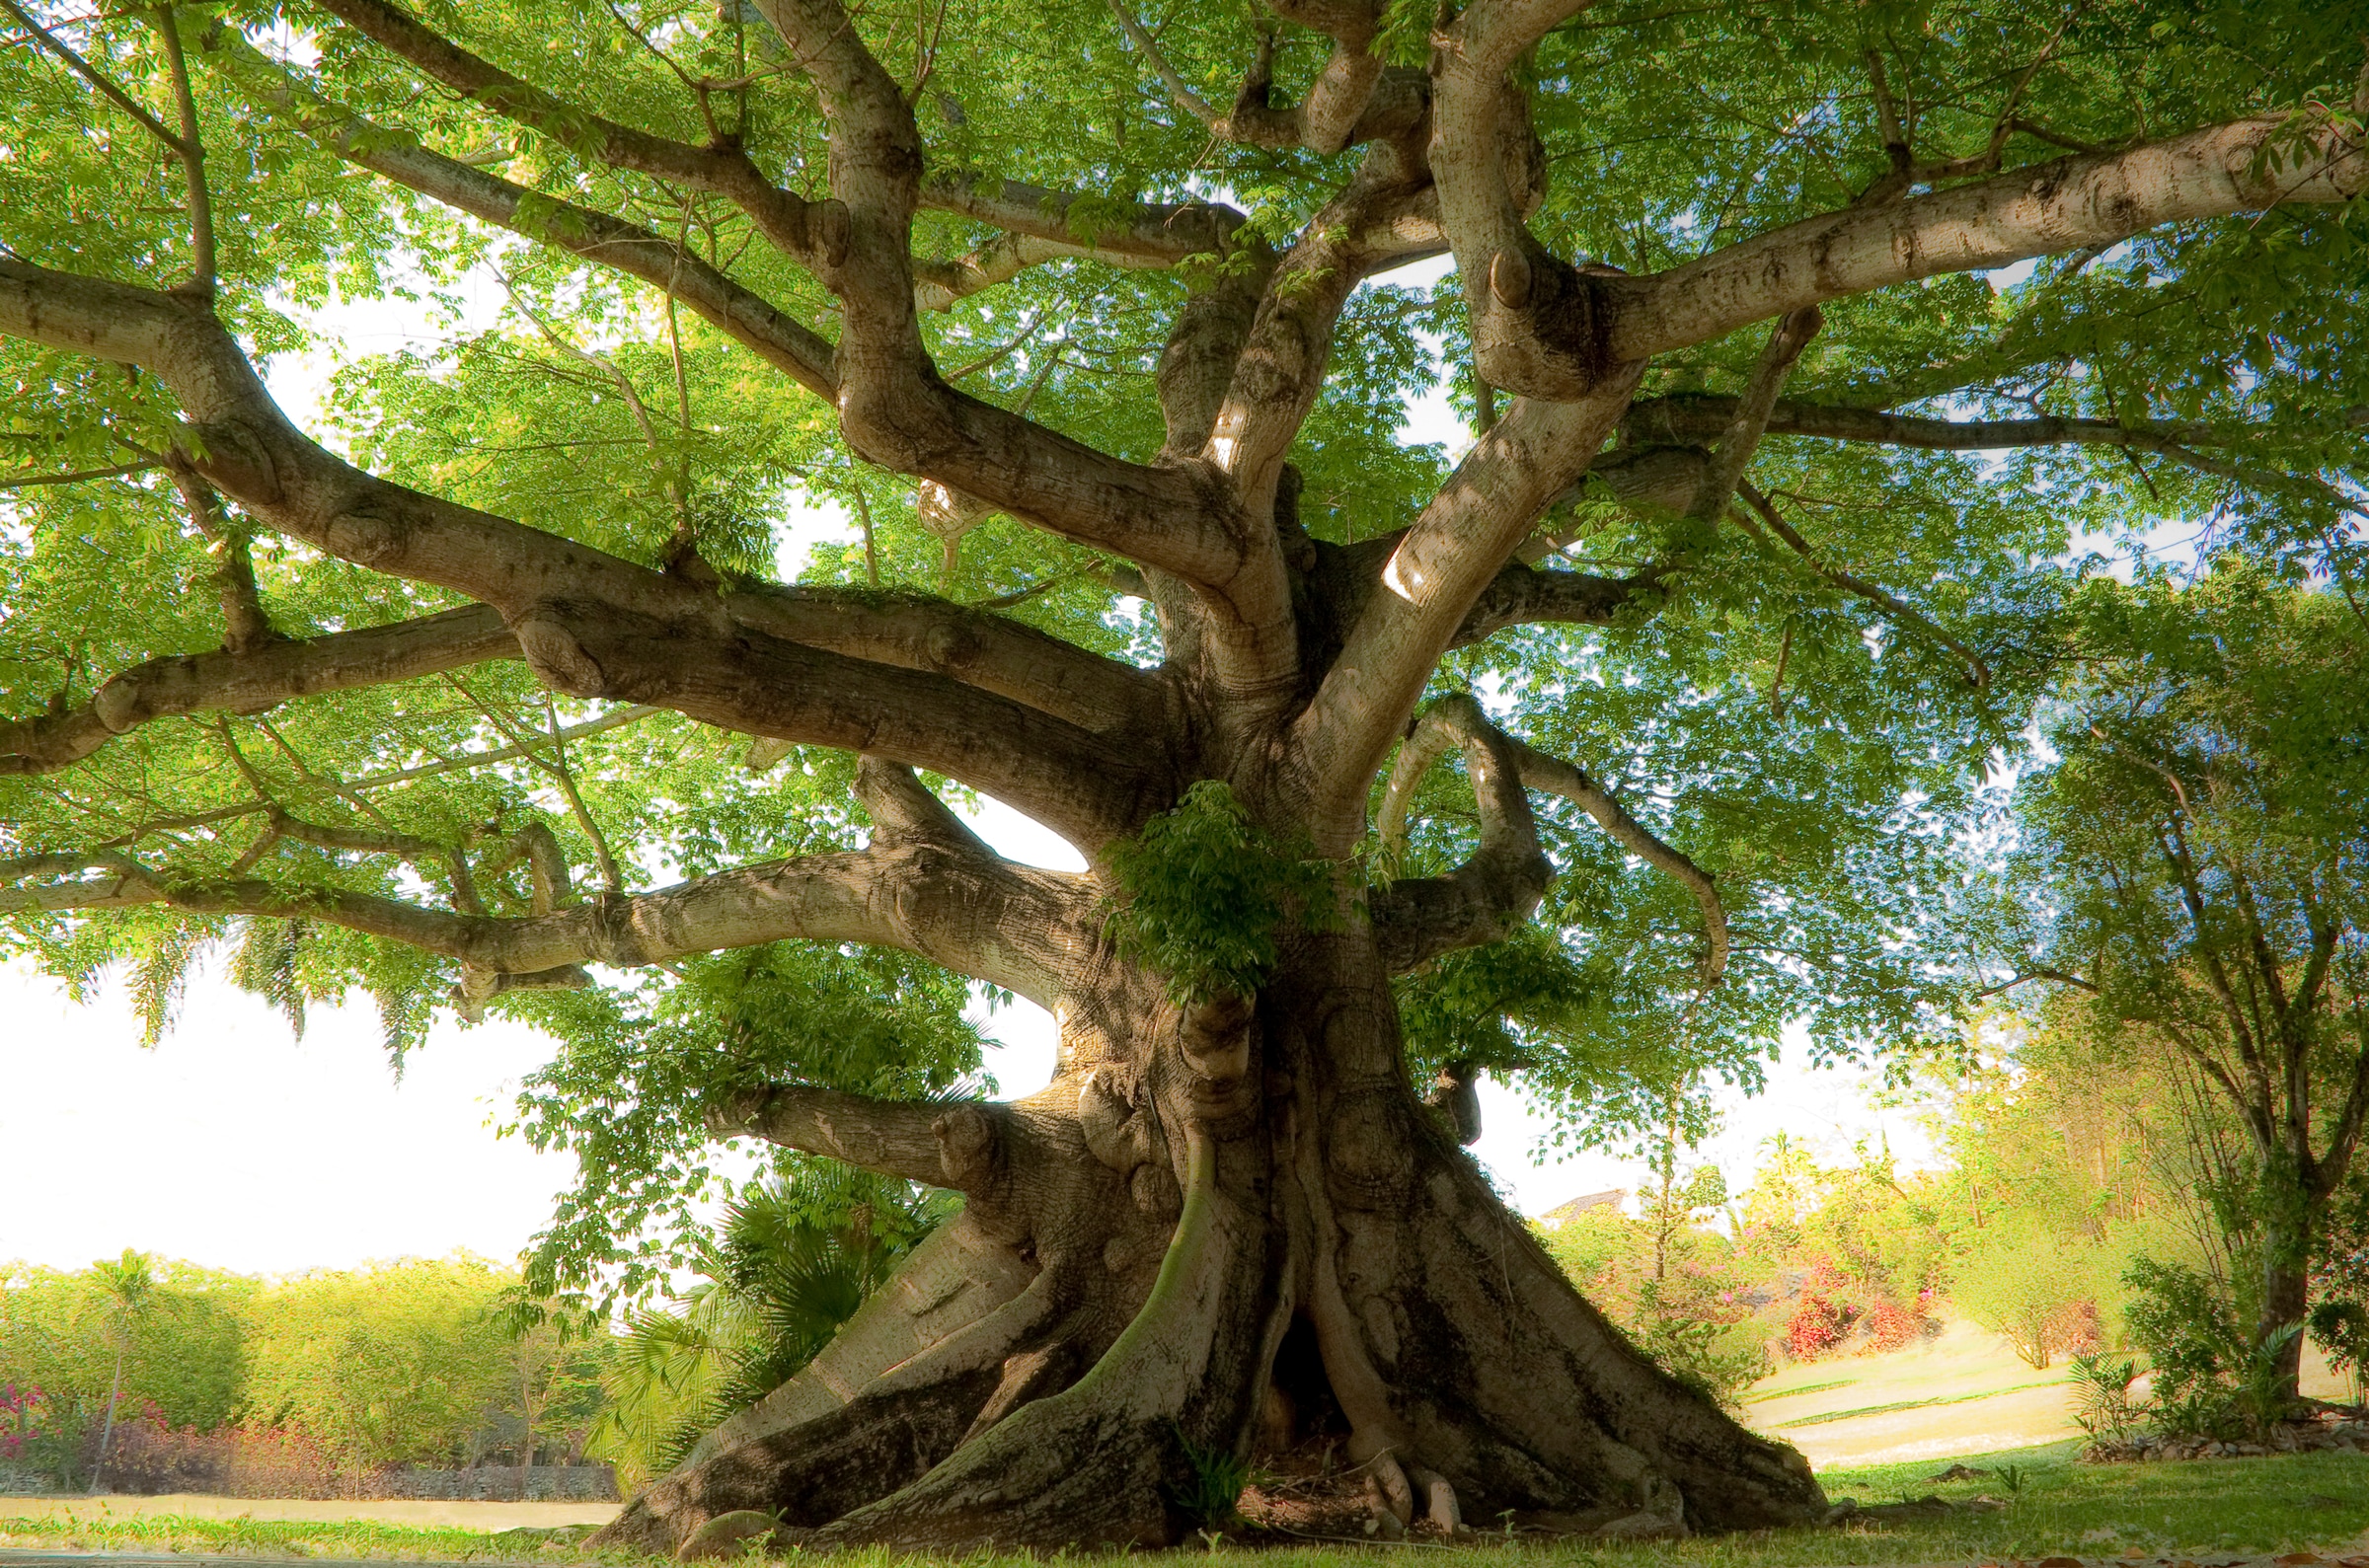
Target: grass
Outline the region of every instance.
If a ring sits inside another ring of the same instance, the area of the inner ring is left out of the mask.
[[[1808,1395],[1849,1386],[1861,1381],[1855,1377],[1831,1381],[1814,1382],[1795,1386],[1763,1387],[1745,1395],[1743,1402],[1748,1405],[1778,1399]]]
[[[1534,1540],[1473,1546],[1289,1547],[1261,1552],[1261,1568],[1339,1568],[1450,1556],[1484,1568],[1519,1563],[1599,1568],[1893,1568],[1913,1564],[2028,1562],[2052,1555],[2210,1564],[2313,1548],[2341,1547],[2369,1529],[2369,1459],[2341,1453],[2145,1465],[2089,1466],[2072,1463],[2070,1444],[2051,1448],[1825,1472],[1820,1478],[1829,1496],[1873,1505],[1932,1495],[1961,1503],[1986,1493],[2009,1503],[2000,1513],[1958,1513],[1943,1520],[1844,1526],[1629,1545]],[[373,1524],[195,1520],[163,1516],[83,1523],[0,1519],[0,1547],[288,1557],[344,1557],[496,1563],[555,1563],[589,1560],[559,1531],[485,1532]],[[833,1559],[845,1568],[916,1568],[931,1561],[869,1550]],[[1928,1478],[1953,1461],[1993,1470],[1991,1478],[1945,1484]],[[981,1555],[960,1557],[965,1568],[1036,1561]],[[1996,1472],[2001,1464],[2018,1466],[2020,1485],[2013,1493]]]
[[[1819,1425],[1918,1408],[1967,1403],[2044,1387],[2058,1386],[2055,1381],[1952,1395],[1904,1400],[1865,1407],[1808,1415],[1776,1423],[1779,1429],[1786,1430]]]

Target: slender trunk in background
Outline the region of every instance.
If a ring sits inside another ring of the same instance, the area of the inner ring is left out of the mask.
[[[89,1495],[97,1495],[101,1486],[105,1467],[112,1443],[112,1431],[119,1397],[125,1353],[125,1347],[119,1335],[115,1363],[110,1397],[103,1425],[103,1433],[89,1487]]]

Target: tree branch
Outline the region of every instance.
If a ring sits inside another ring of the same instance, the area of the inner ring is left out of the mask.
[[[112,739],[155,718],[199,711],[258,712],[294,698],[406,680],[490,660],[519,657],[517,642],[492,608],[475,605],[422,619],[298,640],[273,640],[247,649],[157,658],[114,676],[77,710],[0,722],[0,775],[48,773],[63,769],[96,753]]]
[[[490,975],[534,978],[591,962],[631,968],[706,952],[796,938],[900,947],[1050,1007],[1060,991],[1096,898],[1078,877],[1006,863],[946,836],[890,829],[865,851],[819,855],[738,868],[638,895],[609,894],[542,915],[509,919],[436,911],[387,897],[331,887],[282,885],[250,878],[184,878],[117,854],[55,852],[0,863],[0,877],[11,881],[101,872],[96,878],[0,889],[0,915],[160,906],[205,915],[300,916],[433,952]]]
[[[1681,883],[1695,900],[1704,919],[1705,948],[1697,970],[1703,987],[1714,985],[1722,977],[1729,949],[1728,923],[1713,877],[1678,850],[1666,844],[1628,813],[1618,800],[1577,766],[1539,752],[1518,740],[1512,742],[1523,786],[1561,795],[1578,805],[1623,847]]]
[[[1213,131],[1222,134],[1223,116],[1172,66],[1148,30],[1143,27],[1124,0],[1108,0],[1113,16],[1132,47],[1150,64],[1176,107]]]
[[[165,465],[184,501],[192,525],[204,540],[215,564],[215,584],[225,623],[224,649],[233,654],[250,652],[278,637],[262,605],[247,538],[223,519],[214,491],[186,460],[177,454],[168,457]]]
[[[992,618],[951,609],[918,637],[919,668],[898,669],[784,640],[801,626],[863,623],[892,648],[918,616],[887,627],[862,616],[816,615],[813,597],[731,594],[626,562],[595,550],[366,476],[295,431],[265,391],[237,343],[217,322],[160,295],[0,259],[0,333],[152,369],[178,393],[208,455],[192,466],[258,518],[363,566],[443,585],[493,605],[512,627],[524,656],[547,686],[579,697],[635,695],[726,727],[787,740],[881,752],[984,787],[1089,848],[1133,827],[1157,761],[1139,744],[1102,735],[938,672],[949,665],[991,666],[1018,690],[1062,692],[1072,684],[1091,701],[1151,679],[1076,649],[1055,657],[1053,640],[1018,630],[992,634]],[[744,685],[710,678],[736,669]]]
[[[1512,626],[1552,623],[1596,626],[1612,625],[1622,610],[1651,602],[1660,592],[1666,573],[1656,566],[1623,578],[1609,578],[1571,571],[1543,569],[1516,561],[1503,566],[1479,597],[1452,639],[1451,646],[1466,646]]]
[[[1502,940],[1532,915],[1549,886],[1554,869],[1541,850],[1537,828],[1519,774],[1518,745],[1491,723],[1470,694],[1452,694],[1436,701],[1413,726],[1391,775],[1375,824],[1387,851],[1403,856],[1408,840],[1408,815],[1422,779],[1451,746],[1462,746],[1483,825],[1480,847],[1469,859],[1444,876],[1396,879],[1369,895],[1369,912],[1385,961],[1394,972],[1405,972],[1444,952]]]
[[[1315,698],[1294,724],[1293,737],[1316,811],[1318,844],[1329,853],[1345,853],[1361,834],[1368,784],[1401,731],[1440,654],[1455,638],[1480,599],[1552,500],[1579,479],[1625,407],[1635,379],[1631,372],[1578,404],[1519,400],[1470,453],[1396,545],[1382,572],[1382,588],[1363,606]]]
[[[1724,972],[1729,942],[1724,911],[1711,876],[1633,818],[1618,800],[1575,765],[1548,756],[1495,728],[1473,697],[1458,694],[1438,700],[1413,727],[1389,779],[1374,826],[1386,847],[1402,851],[1407,839],[1407,817],[1420,781],[1451,743],[1463,742],[1480,796],[1484,832],[1482,852],[1445,881],[1458,887],[1433,891],[1425,884],[1393,883],[1388,904],[1376,904],[1378,929],[1386,906],[1392,920],[1407,923],[1385,947],[1393,956],[1419,951],[1402,969],[1449,948],[1497,940],[1528,916],[1544,893],[1550,871],[1539,853],[1535,824],[1520,790],[1536,788],[1578,803],[1616,842],[1683,884],[1698,903],[1705,921],[1705,950],[1699,970],[1703,986],[1715,984]],[[1494,901],[1485,905],[1472,895],[1451,899],[1469,877]],[[1516,858],[1537,857],[1535,890],[1530,888]],[[1449,904],[1463,924],[1423,906]],[[1458,929],[1474,933],[1468,939],[1450,939]],[[1491,910],[1502,929],[1490,928]]]
[[[1746,389],[1721,434],[1686,515],[1696,523],[1714,523],[1725,512],[1766,426],[1777,398],[1802,350],[1823,323],[1815,306],[1789,313],[1779,322],[1758,359]]]
[[[1944,451],[1982,451],[2064,444],[2102,445],[2157,452],[2196,445],[2227,445],[2241,433],[2197,422],[2130,421],[2061,416],[2016,419],[1952,420],[1779,398],[1772,406],[1763,433]],[[1713,395],[1684,395],[1636,402],[1622,420],[1624,439],[1638,446],[1659,442],[1692,443],[1713,439],[1738,418],[1739,399]]]
[[[1000,1172],[1002,1137],[1011,1108],[997,1104],[962,1103],[954,1105],[884,1100],[809,1085],[777,1085],[737,1095],[710,1114],[709,1128],[721,1137],[757,1136],[775,1144],[832,1157],[861,1168],[929,1185],[972,1192],[986,1188]]]
[[[1585,9],[1593,0],[1478,0],[1444,30],[1432,53],[1433,101],[1429,164],[1438,187],[1442,221],[1457,261],[1479,378],[1489,386],[1536,399],[1569,403],[1589,397],[1622,361],[1645,356],[1610,353],[1606,337],[1612,317],[1598,295],[1600,280],[1552,256],[1527,229],[1524,215],[1535,207],[1542,171],[1519,92],[1506,79],[1509,65],[1549,29]]]
[[[2275,167],[2262,155],[2268,143],[2298,127],[2294,116],[2281,114],[2233,121],[2120,152],[2068,158],[1877,207],[1856,208],[1795,223],[1651,277],[1594,279],[1612,314],[1602,351],[1614,363],[1643,359],[1715,338],[1758,321],[1821,302],[1941,273],[1993,268],[2028,258],[2108,245],[2165,224],[2264,209],[2275,204],[2345,202],[2369,186],[2369,157],[2324,122],[2302,126],[2313,150],[2305,167]]]
[[[1910,605],[1873,582],[1822,562],[1800,535],[1791,527],[1764,494],[1747,482],[1741,482],[1740,492],[1759,519],[1819,577],[1881,608],[1893,619],[1912,627],[1958,658],[1966,667],[1969,683],[1978,691],[1988,690],[1991,674],[1985,661],[1972,649]],[[1745,514],[1735,513],[1736,518],[1767,547],[1767,539]]]
[[[247,43],[232,28],[210,37],[206,56],[261,106],[289,119],[326,150],[474,217],[640,278],[686,304],[719,331],[820,397],[832,398],[836,390],[830,343],[673,242],[606,213],[542,194],[432,151],[327,100]]]
[[[848,261],[823,276],[843,304],[843,330],[836,353],[840,427],[853,448],[876,464],[930,479],[1057,535],[1218,588],[1231,581],[1243,564],[1248,530],[1223,476],[1194,463],[1145,467],[1115,458],[950,388],[935,374],[921,338],[912,288],[910,233],[926,154],[902,91],[868,51],[838,0],[758,0],[821,95],[830,130],[832,191],[853,215]]]
[[[837,267],[844,259],[846,212],[831,202],[811,203],[768,181],[736,145],[694,146],[645,132],[588,112],[504,71],[438,35],[383,0],[322,0],[323,8],[443,85],[501,115],[614,168],[654,176],[682,187],[721,194],[736,203],[772,247],[817,275]]]

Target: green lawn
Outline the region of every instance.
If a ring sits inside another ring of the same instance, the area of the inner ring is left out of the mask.
[[[1568,1541],[1488,1541],[1476,1546],[1289,1545],[1261,1554],[1272,1568],[1333,1568],[1408,1557],[1519,1558],[1615,1568],[1882,1568],[1912,1564],[2028,1562],[2052,1555],[2210,1564],[2315,1548],[2330,1556],[2348,1550],[2369,1527],[2369,1456],[2326,1454],[2136,1466],[2084,1466],[2071,1463],[2069,1444],[1991,1456],[1830,1471],[1820,1477],[1830,1496],[1875,1505],[1932,1495],[1962,1503],[1987,1493],[2010,1505],[1996,1513],[1959,1512],[1940,1521],[1880,1522],[1672,1542],[1594,1546]],[[282,1557],[360,1557],[553,1563],[583,1558],[569,1542],[581,1531],[476,1531],[382,1525],[200,1520],[160,1516],[83,1524],[0,1518],[0,1549],[37,1547],[117,1551],[177,1551]],[[2000,1472],[1981,1480],[1939,1484],[1928,1477],[1952,1462],[2021,1469],[2016,1487]],[[888,1553],[866,1551],[835,1559],[849,1568],[893,1568]],[[993,1557],[966,1556],[965,1568],[992,1568]]]

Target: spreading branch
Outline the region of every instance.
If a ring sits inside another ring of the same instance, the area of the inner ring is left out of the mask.
[[[1989,688],[1991,676],[1988,666],[1976,651],[1910,605],[1877,584],[1849,571],[1826,564],[1762,492],[1745,482],[1740,492],[1761,524],[1766,524],[1766,535],[1745,512],[1733,513],[1737,521],[1767,548],[1771,534],[1807,564],[1813,574],[1843,590],[1876,605],[1892,619],[1911,628],[1951,653],[1965,665],[1969,682],[1978,692]]]
[[[1698,969],[1702,985],[1713,985],[1724,974],[1729,942],[1724,911],[1712,876],[1630,815],[1617,798],[1577,766],[1547,755],[1499,730],[1471,696],[1458,693],[1435,702],[1414,725],[1394,765],[1374,826],[1387,848],[1403,853],[1415,794],[1426,773],[1452,745],[1463,745],[1480,803],[1484,842],[1478,854],[1450,876],[1393,883],[1375,902],[1375,921],[1395,965],[1408,968],[1451,947],[1499,940],[1537,906],[1551,873],[1539,850],[1536,829],[1523,789],[1536,789],[1568,799],[1588,813],[1616,842],[1686,886],[1704,915],[1705,950]]]
[[[1443,876],[1396,879],[1370,896],[1369,909],[1387,964],[1401,973],[1448,950],[1502,940],[1536,911],[1554,871],[1541,848],[1536,822],[1522,785],[1515,743],[1489,720],[1476,700],[1462,693],[1437,700],[1416,722],[1400,751],[1375,824],[1386,849],[1402,858],[1407,848],[1410,809],[1423,778],[1450,748],[1462,747],[1483,829],[1474,856]]]
[[[311,919],[426,950],[491,976],[549,977],[590,961],[628,969],[717,950],[797,938],[899,947],[1048,1006],[1057,998],[1095,901],[1079,877],[1011,864],[982,852],[976,840],[905,821],[878,834],[870,849],[749,865],[641,894],[610,894],[539,915],[509,918],[442,911],[380,895],[331,887],[287,885],[256,878],[185,876],[117,852],[49,852],[1,864],[0,914],[69,913],[159,906],[200,915]],[[323,829],[343,847],[392,854],[382,837]]]
[[[156,658],[113,677],[74,710],[0,722],[0,775],[53,773],[91,756],[118,735],[156,718],[201,711],[255,713],[295,698],[402,681],[519,654],[516,640],[491,607],[472,606],[418,620],[301,639],[264,641],[244,649]]]
[[[1795,223],[1652,276],[1592,279],[1611,312],[1602,350],[1614,364],[1644,359],[1724,336],[1749,324],[1808,306],[1933,275],[2000,267],[2025,259],[2110,245],[2162,225],[2265,209],[2278,204],[2345,202],[2369,186],[2369,157],[2329,122],[2281,114],[2249,117],[2118,152],[2070,157],[1880,206],[1853,208]],[[2269,145],[2299,136],[2307,146],[2303,165],[2264,156]],[[1492,374],[1492,384],[1522,387]]]
[[[319,446],[288,423],[226,328],[163,295],[0,259],[0,333],[153,370],[178,393],[206,455],[191,465],[256,518],[363,566],[451,588],[492,605],[508,623],[529,665],[555,691],[668,706],[725,728],[891,756],[985,787],[1089,848],[1132,827],[1153,762],[1142,749],[942,673],[950,666],[997,664],[1017,689],[1060,688],[1072,681],[1090,698],[1151,678],[1023,630],[989,637],[980,613],[952,610],[919,638],[915,667],[899,668],[791,640],[801,626],[857,620],[892,647],[919,617],[830,616],[811,595],[718,594],[713,588],[371,477]]]
[[[1552,501],[1579,479],[1625,408],[1635,379],[1629,375],[1575,404],[1519,400],[1470,453],[1398,542],[1381,573],[1382,588],[1364,606],[1315,698],[1293,726],[1318,807],[1319,843],[1343,853],[1361,832],[1367,786],[1404,725],[1441,652],[1452,643],[1486,590]]]

